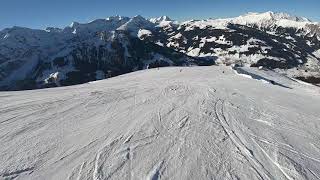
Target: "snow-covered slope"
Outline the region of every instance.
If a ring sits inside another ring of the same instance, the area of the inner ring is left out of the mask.
[[[152,30],[154,28],[154,24],[146,19],[139,15],[137,16],[136,16],[131,19],[126,23],[118,28],[116,29],[122,31],[126,31],[130,32],[135,37],[140,29],[145,29]]]
[[[166,16],[160,16],[162,17],[153,18],[149,19],[150,22],[155,23],[160,23],[164,21],[172,21],[170,17]]]
[[[149,19],[150,22],[157,24],[156,28],[157,27],[161,27],[166,29],[167,30],[171,28],[173,26],[178,24],[178,22],[176,22],[171,19],[167,16],[160,16],[162,17],[154,18]]]
[[[319,23],[313,22],[305,18],[293,16],[283,13],[265,12],[267,13],[251,13],[234,18],[201,20],[192,20],[181,23],[177,28],[173,28],[168,32],[169,36],[167,39],[162,39],[161,43],[169,47],[193,57],[215,57],[216,64],[237,64],[241,66],[263,66],[271,69],[275,69],[290,76],[302,79],[316,84],[320,84],[320,58],[316,55],[320,47],[320,28]]]
[[[207,67],[163,68],[140,71],[105,80],[74,86],[29,91],[11,92],[1,92],[0,100],[0,179],[86,179],[151,179],[300,179],[320,179],[320,145],[319,141],[320,113],[320,92],[319,88],[286,77],[273,72],[248,68],[237,69],[237,73],[228,67]]]

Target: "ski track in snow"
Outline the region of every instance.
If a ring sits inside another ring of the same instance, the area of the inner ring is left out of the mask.
[[[320,123],[320,90],[316,87],[304,85],[271,72],[264,72],[263,79],[276,80],[281,86],[245,78],[228,67],[211,67],[173,67],[147,70],[132,73],[105,80],[75,86],[38,90],[14,92],[0,92],[0,179],[90,179],[94,180],[113,179],[146,179],[151,180],[170,179],[320,179],[320,135],[319,131]],[[260,78],[262,72],[252,69],[249,74],[256,73]]]

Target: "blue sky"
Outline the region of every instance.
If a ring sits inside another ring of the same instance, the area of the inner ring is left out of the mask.
[[[19,26],[42,29],[49,26],[62,27],[69,25],[72,21],[85,22],[99,18],[104,18],[112,15],[133,16],[139,14],[145,17],[154,17],[163,15],[167,15],[172,18],[180,21],[190,19],[200,19],[237,16],[249,12],[261,12],[268,11],[285,12],[299,16],[303,16],[315,21],[320,21],[320,0],[1,0],[0,5],[0,30],[6,27]]]

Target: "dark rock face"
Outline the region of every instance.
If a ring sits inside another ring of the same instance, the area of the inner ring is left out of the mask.
[[[151,67],[178,66],[187,65],[191,63],[184,54],[175,52],[171,49],[160,47],[151,43],[142,41],[136,37],[128,39],[129,44],[125,47],[122,43],[116,40],[110,43],[110,50],[108,47],[104,46],[95,47],[85,46],[78,48],[69,55],[73,61],[64,65],[72,65],[76,70],[66,73],[66,79],[61,81],[61,85],[65,86],[68,85],[78,84],[96,80],[97,70],[101,71],[105,74],[105,78],[119,75],[146,68],[145,62],[154,58],[154,53],[159,53],[164,57],[169,59],[174,63],[170,64],[162,59],[157,59],[148,66]],[[71,59],[66,57],[63,59]],[[125,55],[128,53],[129,57]],[[214,63],[213,61],[210,65]]]
[[[320,86],[320,78],[314,77],[296,77],[297,79],[310,83],[315,85]]]

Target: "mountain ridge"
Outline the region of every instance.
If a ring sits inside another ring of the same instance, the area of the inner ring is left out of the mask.
[[[129,17],[114,16],[104,19],[99,19],[86,23],[74,23],[62,29],[50,27],[45,30],[36,30],[20,27],[6,28],[0,32],[0,89],[25,89],[16,83],[28,84],[32,81],[32,88],[38,88],[82,83],[87,81],[96,80],[95,76],[103,72],[105,77],[110,76],[109,71],[113,72],[111,76],[117,75],[149,67],[183,65],[239,64],[253,66],[264,66],[274,69],[280,68],[279,72],[285,73],[292,77],[304,78],[319,78],[320,84],[319,58],[318,51],[320,47],[319,39],[320,27],[318,23],[311,22],[305,18],[301,18],[282,13],[265,12],[267,13],[252,13],[234,18],[185,21],[180,23],[166,16],[150,19],[146,19],[141,16]],[[141,47],[148,46],[148,51],[139,49],[138,43]],[[69,77],[73,77],[66,83],[59,82]],[[158,62],[150,66],[145,64],[149,62]],[[85,66],[92,67],[90,71],[85,69]],[[177,60],[175,54],[180,54]],[[293,68],[298,68],[297,73]],[[59,80],[54,78],[60,76]]]

